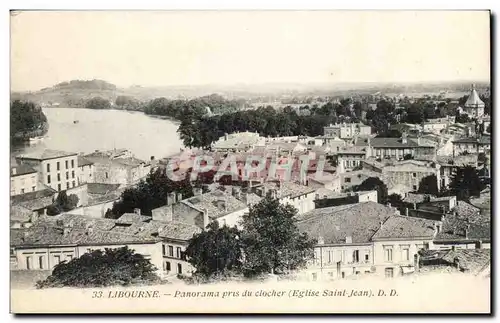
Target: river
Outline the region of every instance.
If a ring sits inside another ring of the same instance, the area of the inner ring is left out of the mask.
[[[11,157],[18,154],[46,149],[51,149],[67,151],[88,153],[98,150],[109,150],[115,148],[125,148],[131,151],[137,158],[148,160],[153,156],[161,158],[178,152],[183,145],[177,133],[178,124],[174,121],[161,119],[143,114],[145,113],[117,110],[102,110],[59,108],[44,108],[43,111],[47,117],[49,125],[49,129],[43,140],[35,144],[20,144],[12,147]],[[78,123],[73,122],[78,119]]]

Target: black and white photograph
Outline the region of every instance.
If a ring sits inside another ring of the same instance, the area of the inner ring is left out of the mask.
[[[491,313],[492,177],[491,11],[486,10],[310,10],[247,11],[125,10],[10,10],[10,311],[15,314],[34,313],[445,313]]]

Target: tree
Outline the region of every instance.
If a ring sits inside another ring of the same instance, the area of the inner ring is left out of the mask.
[[[115,286],[119,285],[123,286],[148,283],[158,283],[161,279],[155,274],[156,268],[143,255],[139,254],[125,246],[120,248],[112,249],[107,247],[104,251],[98,250],[83,254],[80,258],[75,258],[68,262],[64,261],[55,266],[51,274],[46,280],[37,282],[37,288],[63,287],[67,286],[72,287],[96,287]]]
[[[111,104],[109,100],[99,97],[94,97],[85,103],[85,108],[90,109],[109,109],[111,108]]]
[[[47,119],[41,108],[33,102],[24,102],[16,100],[11,102],[10,111],[10,131],[11,139],[27,139],[31,137],[43,135],[48,131],[48,124]]]
[[[390,203],[391,206],[397,208],[402,214],[405,210],[404,209],[404,203],[402,199],[401,195],[393,193],[393,194],[388,195],[387,199],[387,203]]]
[[[436,175],[432,174],[421,179],[418,190],[419,193],[428,194],[435,196],[439,194],[438,184]]]
[[[249,213],[243,215],[242,223],[243,231],[243,238],[245,247],[243,271],[246,276],[254,276],[265,273],[283,273],[289,270],[294,270],[305,265],[308,259],[312,258],[314,245],[317,244],[315,240],[309,238],[306,233],[300,233],[295,223],[295,218],[297,211],[292,205],[283,205],[276,199],[268,195],[262,201],[250,208]]]
[[[465,166],[463,167],[458,167],[449,185],[449,189],[452,194],[457,196],[457,199],[462,200],[468,200],[472,196],[479,196],[481,191],[484,189],[483,185],[481,182],[476,169],[471,166]]]
[[[107,215],[112,218],[117,218],[125,213],[132,213],[134,209],[139,208],[142,214],[151,215],[151,210],[165,205],[169,194],[173,192],[182,194],[183,198],[188,198],[193,195],[189,172],[185,178],[179,181],[175,181],[169,178],[166,169],[159,168],[155,171],[147,175],[146,179],[139,182],[136,187],[127,188],[122,194],[120,200],[114,203],[111,214]]]
[[[235,273],[241,269],[243,244],[242,245],[241,232],[235,227],[231,228],[225,225],[220,227],[217,221],[209,223],[206,229],[200,233],[195,235],[189,240],[189,244],[185,252],[188,261],[196,270],[195,274],[203,277],[208,278],[214,275],[219,275],[234,271]]]
[[[382,204],[386,204],[388,194],[388,190],[386,184],[377,177],[370,177],[365,180],[359,185],[355,187],[354,186],[354,191],[366,191],[377,190],[378,198],[378,203]]]
[[[58,195],[56,199],[53,204],[48,207],[47,208],[47,214],[53,216],[53,215],[57,215],[63,212],[67,212],[74,209],[78,204],[79,200],[78,196],[74,194],[67,195],[66,191],[61,191]]]

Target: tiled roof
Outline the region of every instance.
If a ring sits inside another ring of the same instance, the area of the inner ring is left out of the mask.
[[[137,214],[133,213],[124,213],[123,215],[119,217],[116,221],[116,223],[121,224],[129,224],[146,222],[151,220],[151,217]]]
[[[352,237],[352,243],[369,243],[372,236],[380,227],[380,222],[385,220],[395,213],[395,209],[373,202],[362,203],[332,207],[316,209],[297,217],[297,225],[300,231],[308,233],[313,238],[323,237],[325,244],[345,244],[347,235]]]
[[[311,187],[287,181],[283,181],[281,184],[277,182],[266,182],[262,185],[268,190],[273,189],[278,190],[282,193],[279,196],[282,198],[288,197],[293,198],[303,195],[311,193],[315,191],[315,189]]]
[[[372,237],[373,240],[396,239],[412,239],[421,238],[432,239],[435,233],[434,226],[435,221],[420,218],[405,216],[392,216],[385,221],[381,228]]]
[[[24,164],[21,164],[16,166],[11,167],[10,172],[10,176],[12,177],[24,175],[38,172],[36,170],[29,166]]]
[[[181,202],[195,209],[200,211],[207,210],[209,217],[214,218],[219,218],[228,214],[241,210],[245,209],[247,205],[230,194],[217,190],[217,191],[204,194],[192,197],[188,199],[182,200]]]
[[[48,189],[41,190],[13,196],[10,197],[11,205],[16,205],[21,206],[32,211],[42,209],[52,204],[56,191],[48,188]]]
[[[112,159],[112,162],[118,164],[125,166],[137,167],[138,166],[142,164],[147,164],[146,162],[137,158],[133,157],[128,157],[126,158],[116,158]]]
[[[42,151],[37,151],[17,156],[17,158],[25,159],[44,160],[58,158],[70,156],[77,155],[76,153],[62,151],[49,149],[46,149]]]
[[[403,143],[401,138],[393,138],[389,137],[383,138],[384,137],[380,138],[372,138],[370,144],[372,147],[379,148],[412,148],[419,147],[419,146],[416,142],[411,139],[407,139],[407,143]]]
[[[98,194],[102,195],[107,194],[118,189],[120,186],[120,184],[115,184],[95,183],[87,183],[87,190],[88,194]]]
[[[94,163],[81,156],[78,156],[77,159],[77,163],[78,167],[82,167],[88,165],[93,165]]]
[[[491,232],[490,223],[486,222],[476,222],[474,223],[469,220],[455,216],[451,215],[447,215],[444,220],[442,224],[442,230],[436,235],[435,240],[438,241],[463,240],[490,240]],[[468,231],[468,236],[466,236],[466,228]]]
[[[17,205],[12,205],[10,209],[10,220],[13,221],[25,222],[29,221],[32,214],[32,211],[24,207]]]
[[[465,103],[465,107],[483,107],[485,106],[484,102],[480,99],[478,94],[474,87],[471,89],[471,93]]]
[[[458,259],[460,268],[473,272],[477,272],[484,268],[491,260],[491,253],[490,249],[457,249],[455,250],[450,250],[445,254],[443,255],[442,259],[447,262],[451,264],[455,264],[455,259]]]
[[[78,215],[68,214],[52,217],[45,217],[31,227],[26,229],[11,229],[11,246],[18,246],[70,245],[106,245],[136,243],[145,243],[161,241],[162,238],[167,239],[186,240],[192,237],[194,233],[200,232],[199,228],[193,225],[175,222],[165,222],[155,221],[143,222],[142,219],[147,217],[133,215],[135,222],[120,225],[119,221],[111,219],[99,218],[90,218]],[[63,227],[69,227],[69,231],[66,236],[63,233]]]

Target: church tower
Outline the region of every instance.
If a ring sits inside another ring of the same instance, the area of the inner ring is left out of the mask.
[[[479,118],[483,116],[484,114],[484,110],[485,106],[484,102],[480,99],[475,88],[475,87],[474,83],[473,85],[472,83],[471,92],[466,102],[465,101],[464,112],[466,113],[472,118]]]

